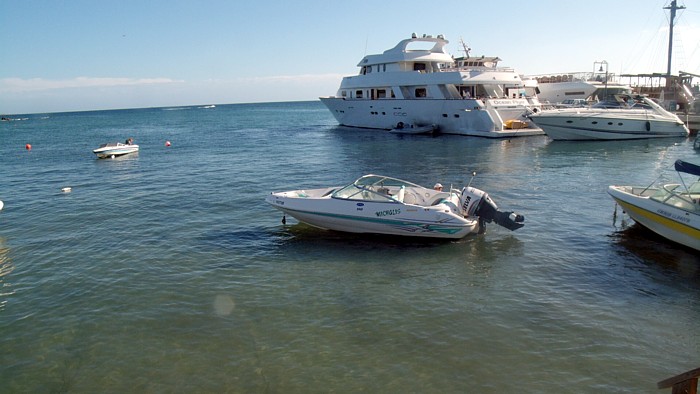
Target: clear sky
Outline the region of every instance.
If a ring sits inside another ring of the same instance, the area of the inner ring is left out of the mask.
[[[314,100],[321,96],[335,94],[343,75],[357,74],[357,64],[365,54],[381,53],[412,34],[442,34],[449,40],[448,51],[456,56],[462,56],[460,38],[472,48],[471,55],[500,56],[502,65],[513,67],[522,74],[536,74],[593,71],[593,62],[607,60],[611,73],[638,73],[665,72],[668,38],[669,0],[549,0],[433,1],[353,0],[241,1],[227,0],[0,0],[0,114],[10,114],[189,105]],[[673,72],[683,71],[700,74],[700,0],[678,0],[687,9],[679,11],[674,32]]]

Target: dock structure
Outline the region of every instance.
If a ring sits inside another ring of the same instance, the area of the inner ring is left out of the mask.
[[[697,394],[698,378],[700,375],[700,368],[697,368],[664,380],[657,383],[657,387],[660,389],[664,389],[672,387],[672,394]]]

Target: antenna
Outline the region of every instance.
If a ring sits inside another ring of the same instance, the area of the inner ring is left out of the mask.
[[[472,177],[469,182],[468,181],[467,187],[469,187],[477,173],[475,172],[477,171],[472,171]]]
[[[470,52],[471,50],[463,40],[461,36],[460,39],[460,44],[462,45],[463,49],[462,49],[465,53],[465,57],[469,58],[470,56]]]

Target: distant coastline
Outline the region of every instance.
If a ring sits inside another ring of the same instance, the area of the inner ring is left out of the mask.
[[[21,117],[41,115],[60,114],[81,113],[96,112],[133,110],[154,109],[181,108],[198,108],[212,106],[243,105],[275,104],[286,103],[307,103],[317,101],[319,99],[314,99],[312,100],[301,100],[279,101],[273,101],[229,103],[208,103],[198,104],[176,105],[168,105],[148,107],[111,108],[101,109],[73,110],[40,112],[18,113],[0,113],[3,120],[3,122],[17,120],[16,117]]]

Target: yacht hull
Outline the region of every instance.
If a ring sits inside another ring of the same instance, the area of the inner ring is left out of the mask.
[[[432,124],[443,134],[452,134],[496,138],[507,138],[521,136],[544,135],[543,130],[532,123],[527,128],[509,129],[504,127],[505,120],[524,119],[522,116],[528,107],[528,101],[524,99],[515,99],[491,100],[485,105],[480,100],[466,99],[462,100],[418,99],[410,100],[404,99],[352,100],[335,97],[323,97],[319,99],[330,111],[341,126],[385,130],[395,129],[398,123]]]

